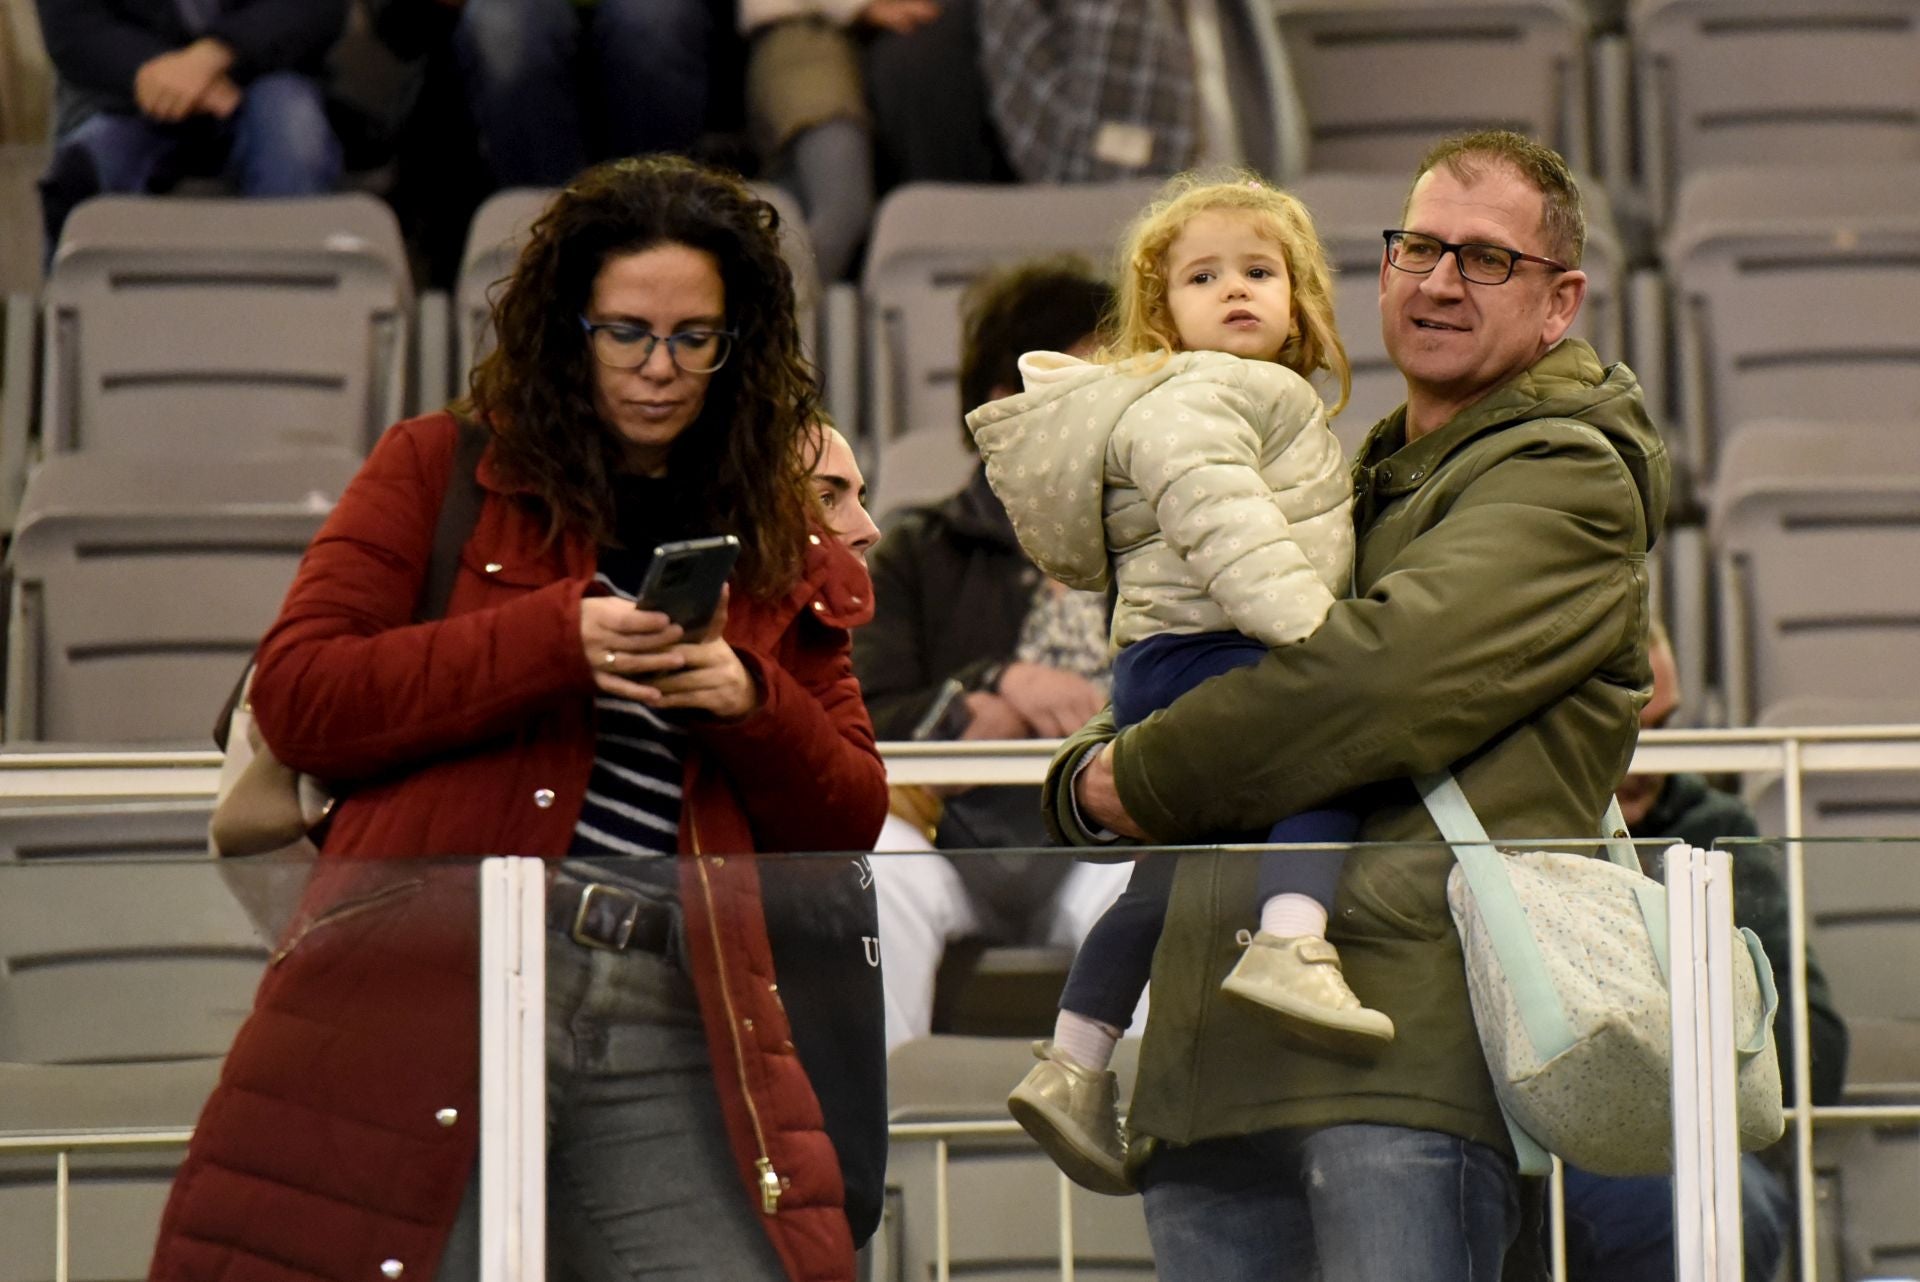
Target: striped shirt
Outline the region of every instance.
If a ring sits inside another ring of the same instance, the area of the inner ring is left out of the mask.
[[[630,700],[602,693],[595,695],[596,753],[570,853],[583,857],[676,855],[682,805],[682,778],[690,738],[671,718]],[[602,548],[595,582],[602,591],[633,602],[656,543],[687,536],[680,497],[666,478],[622,478],[616,483],[617,515],[622,546]],[[665,864],[631,869],[642,880],[672,884],[673,872]]]

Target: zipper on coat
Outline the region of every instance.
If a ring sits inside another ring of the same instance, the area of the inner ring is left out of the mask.
[[[779,1201],[784,1190],[783,1182],[771,1162],[761,1121],[748,1079],[738,1017],[733,1001],[726,968],[720,956],[722,946],[715,903],[704,857],[701,852],[696,819],[689,812],[689,825],[695,859],[707,908],[709,930],[715,950],[716,968],[742,1094],[759,1153],[755,1163],[763,1213],[769,1216],[777,1214]]]

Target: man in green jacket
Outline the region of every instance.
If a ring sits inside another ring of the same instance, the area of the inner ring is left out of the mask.
[[[1223,855],[1183,856],[1154,967],[1152,1005],[1132,1107],[1133,1155],[1162,1281],[1490,1282],[1522,1232],[1521,1188],[1475,1030],[1444,884],[1453,864],[1408,777],[1449,767],[1495,839],[1541,842],[1591,837],[1630,759],[1648,684],[1646,551],[1664,517],[1669,465],[1632,373],[1566,336],[1584,299],[1584,220],[1577,188],[1559,155],[1519,135],[1492,131],[1444,141],[1423,163],[1379,268],[1383,337],[1407,384],[1407,404],[1374,427],[1355,465],[1355,588],[1313,636],[1202,686],[1118,737],[1105,716],[1064,745],[1047,781],[1048,819],[1061,840],[1088,846],[1119,836],[1186,844],[1250,830],[1342,797],[1362,815],[1362,841],[1421,844],[1361,847],[1347,858],[1329,930],[1355,994],[1392,1018],[1399,1034],[1375,1059],[1345,1058],[1294,1043],[1218,994],[1254,894],[1254,860]]]

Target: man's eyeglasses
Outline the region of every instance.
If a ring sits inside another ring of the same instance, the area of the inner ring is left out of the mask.
[[[721,367],[729,355],[734,333],[722,330],[685,330],[663,338],[642,327],[620,322],[593,323],[582,315],[579,320],[597,360],[608,367],[632,370],[646,364],[659,344],[665,343],[671,363],[683,372],[698,374],[710,373]]]
[[[1394,229],[1383,231],[1388,264],[1402,271],[1422,275],[1433,272],[1448,252],[1454,254],[1461,276],[1469,282],[1487,285],[1506,284],[1521,261],[1538,263],[1559,272],[1573,270],[1566,265],[1551,259],[1500,246],[1480,243],[1455,244],[1418,233]]]

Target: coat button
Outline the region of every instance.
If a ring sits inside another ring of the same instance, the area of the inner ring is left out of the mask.
[[[533,795],[534,804],[539,808],[546,809],[551,807],[555,799],[555,794],[553,790],[546,788],[542,788],[535,791]]]
[[[404,1265],[399,1259],[389,1258],[380,1265],[380,1271],[385,1278],[392,1280],[400,1278],[404,1272]]]
[[[822,601],[815,600],[812,604],[812,608],[817,612],[824,612],[827,608],[826,604]]]
[[[442,1128],[453,1127],[458,1121],[458,1110],[449,1107],[437,1110],[434,1116],[436,1121]]]
[[[808,535],[810,544],[817,546],[821,544],[821,538],[816,534],[812,534]]]
[[[491,574],[498,574],[504,567],[502,563],[494,562],[488,562],[484,568],[486,573]]]
[[[862,598],[856,595],[849,598],[850,604],[855,607],[862,605]]]

